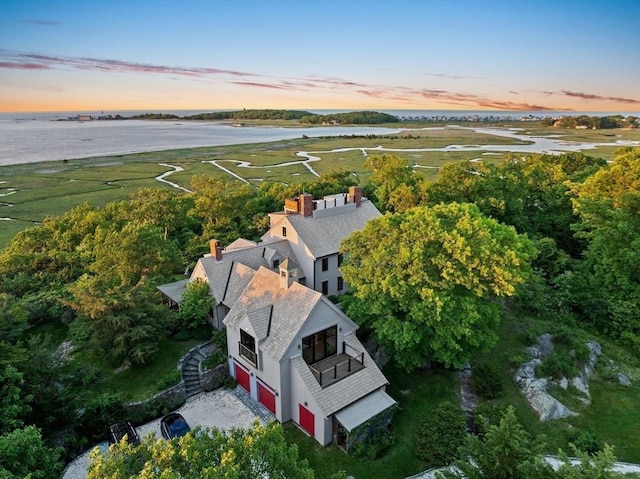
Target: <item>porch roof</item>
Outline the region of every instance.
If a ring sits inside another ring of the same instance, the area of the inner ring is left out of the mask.
[[[356,401],[335,414],[335,418],[350,432],[368,420],[390,407],[396,404],[396,401],[389,396],[383,389],[379,389]]]
[[[187,282],[188,284],[188,279],[184,279],[182,280],[158,286],[157,287],[158,290],[167,297],[176,303],[182,303],[182,296],[186,288]]]

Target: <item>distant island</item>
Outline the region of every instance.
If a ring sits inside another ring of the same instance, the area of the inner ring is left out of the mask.
[[[543,126],[584,129],[640,128],[640,117],[632,115],[627,116],[619,115],[595,116],[582,115],[570,116],[545,116],[529,115],[515,119],[509,115],[483,115],[453,116],[439,115],[430,117],[426,116],[402,117],[375,111],[359,111],[340,113],[318,114],[302,110],[258,109],[244,109],[235,111],[221,111],[182,116],[170,113],[147,113],[139,114],[128,117],[120,115],[78,115],[57,121],[127,120],[170,120],[193,121],[222,121],[229,120],[240,122],[244,120],[287,121],[296,121],[301,124],[316,125],[371,125],[404,122],[459,122],[492,123],[502,121],[516,121],[541,122]],[[236,124],[242,127],[242,122]]]

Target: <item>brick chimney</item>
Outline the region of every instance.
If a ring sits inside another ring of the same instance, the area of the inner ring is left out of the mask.
[[[308,193],[302,193],[299,198],[299,213],[306,217],[313,216],[313,208],[314,204],[313,199],[313,195]]]
[[[216,239],[212,239],[211,241],[210,239],[210,250],[212,257],[213,255],[218,262],[222,259],[222,252],[223,250],[222,245],[220,241]]]
[[[361,187],[359,186],[351,186],[349,189],[349,202],[355,203],[357,208],[361,206],[362,196]]]

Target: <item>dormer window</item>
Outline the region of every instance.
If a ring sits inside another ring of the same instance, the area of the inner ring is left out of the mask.
[[[286,237],[287,235],[287,230],[285,226],[283,226],[282,229],[282,237]]]
[[[257,367],[257,355],[255,347],[255,338],[248,333],[241,329],[240,331],[239,354],[248,361],[254,366]]]
[[[279,267],[280,261],[279,259],[275,259],[277,260],[273,260],[272,264],[272,268],[275,269]]]

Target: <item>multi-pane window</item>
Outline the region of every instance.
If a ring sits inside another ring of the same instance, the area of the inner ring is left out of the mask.
[[[328,258],[323,258],[322,261],[322,271],[327,271],[328,269],[329,262]]]
[[[307,364],[313,364],[326,358],[335,355],[337,351],[337,326],[332,327],[306,337],[302,339],[302,352],[303,358]]]
[[[239,349],[240,355],[249,361],[255,366],[257,366],[257,356],[255,348],[255,338],[248,333],[243,330],[240,330],[240,336]]]
[[[342,265],[344,258],[342,254],[338,254],[338,267],[340,267]]]
[[[322,293],[323,295],[327,295],[328,293],[328,281],[323,281],[322,284]]]
[[[342,291],[344,286],[344,282],[342,277],[340,276],[341,277],[337,277],[337,289],[338,291]]]

